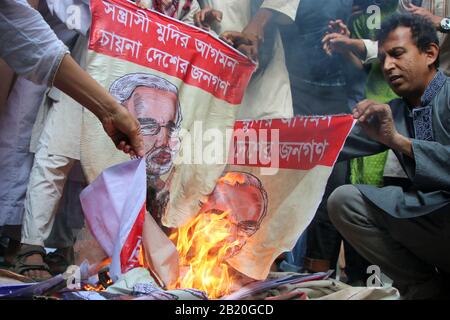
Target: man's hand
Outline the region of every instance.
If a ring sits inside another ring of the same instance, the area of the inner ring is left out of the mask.
[[[353,116],[369,137],[389,147],[394,150],[400,151],[410,157],[413,157],[412,144],[409,139],[399,134],[395,126],[391,109],[389,105],[385,104],[379,104],[370,100],[364,100],[357,105],[353,111]]]
[[[144,146],[139,123],[125,108],[117,103],[114,108],[114,110],[110,115],[103,118],[101,120],[104,130],[111,139],[118,149],[128,154],[133,157],[137,156],[142,157],[144,154]]]
[[[244,29],[241,33],[237,32],[226,32],[221,35],[221,38],[248,56],[254,61],[258,61],[259,55],[259,48],[260,44],[264,41],[264,32],[265,28],[272,18],[274,13],[270,9],[260,8],[253,17],[251,21]]]
[[[258,39],[251,35],[239,32],[228,31],[221,34],[219,37],[230,45],[237,49],[256,62],[258,59],[258,49],[259,43]]]
[[[350,31],[346,25],[342,20],[338,19],[329,22],[328,28],[329,30],[322,40],[323,48],[326,53],[330,56],[335,53],[345,54],[351,52],[352,39],[350,38],[351,34]]]
[[[214,22],[218,22],[219,23],[221,22],[223,17],[223,13],[221,11],[208,7],[207,7],[198,12],[194,15],[194,22],[196,26],[206,30],[209,30]]]
[[[440,23],[442,19],[442,17],[437,16],[433,14],[428,10],[424,8],[416,6],[412,4],[408,4],[410,5],[405,9],[409,12],[413,14],[425,17],[432,21],[436,29],[440,29]]]
[[[241,32],[231,31],[225,31],[227,32],[223,32],[220,36],[220,40],[221,39],[230,45],[237,48],[238,46],[243,45],[251,45],[252,41],[249,36]]]
[[[351,56],[352,57],[351,53],[356,56],[355,59],[365,60],[367,54],[365,45],[363,40],[359,39],[351,39],[351,33],[346,24],[342,20],[338,19],[339,20],[330,21],[329,26],[329,31],[322,40],[323,48],[326,53],[331,56],[335,53]],[[357,63],[360,65],[360,62]]]
[[[367,50],[364,41],[360,39],[353,39],[341,34],[337,33],[331,33],[324,36],[322,42],[324,51],[330,56],[336,53],[346,55],[352,54],[356,56],[360,60],[365,60],[367,54]]]
[[[121,105],[110,94],[75,62],[71,56],[67,54],[63,59],[55,76],[53,85],[68,95],[95,114],[102,124],[104,129],[107,134],[113,141],[117,148],[133,156],[143,157],[145,155],[143,139],[138,121]]]
[[[351,36],[351,33],[349,29],[345,23],[340,19],[336,19],[338,20],[333,20],[329,22],[328,29],[329,27],[329,33],[336,33],[349,37]]]
[[[326,53],[330,56],[334,53],[341,53],[339,54],[349,53],[351,50],[352,43],[351,39],[347,36],[339,33],[328,33],[330,34],[326,34],[322,40],[323,48]]]

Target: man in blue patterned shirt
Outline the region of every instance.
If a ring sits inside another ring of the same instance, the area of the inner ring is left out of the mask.
[[[328,203],[330,217],[337,228],[361,255],[394,280],[394,284],[405,298],[422,299],[446,297],[450,291],[450,169],[448,164],[450,157],[450,79],[439,70],[439,41],[434,27],[430,21],[420,16],[408,15],[395,15],[384,22],[378,36],[379,56],[385,78],[395,93],[402,98],[391,101],[388,105],[366,100],[358,104],[353,113],[358,122],[351,134],[341,155],[341,160],[378,153],[391,148],[409,177],[409,187],[389,186],[382,188],[367,185],[345,186],[338,188],[331,196]]]

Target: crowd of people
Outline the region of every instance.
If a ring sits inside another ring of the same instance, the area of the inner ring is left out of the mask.
[[[238,119],[290,118],[297,115],[321,115],[352,114],[358,123],[351,132],[327,185],[324,197],[312,222],[291,252],[280,257],[274,269],[289,266],[303,272],[319,272],[337,268],[340,253],[345,252],[345,272],[349,285],[366,286],[368,265],[377,265],[394,283],[405,299],[428,299],[450,297],[450,99],[450,37],[450,1],[446,0],[263,0],[136,0],[136,4],[206,30],[236,48],[258,63],[258,68],[251,80],[238,113]],[[86,184],[80,165],[80,119],[83,106],[96,115],[118,149],[135,157],[145,156],[145,145],[139,121],[120,104],[127,103],[110,94],[84,71],[91,18],[88,0],[64,0],[55,5],[54,0],[3,0],[0,5],[0,161],[0,248],[4,266],[37,280],[43,280],[61,272],[74,262],[74,245],[79,231],[83,226],[83,215],[78,196]],[[71,4],[80,7],[80,23],[69,27],[67,9]],[[57,249],[48,255],[45,247]]]

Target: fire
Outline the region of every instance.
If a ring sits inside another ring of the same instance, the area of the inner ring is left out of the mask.
[[[139,245],[138,254],[138,262],[141,267],[144,267],[145,265],[145,258],[144,249],[142,243]]]
[[[88,284],[84,285],[83,289],[86,291],[91,291],[102,292],[106,290],[106,288],[100,283],[95,286]]]
[[[105,289],[113,283],[111,279],[108,279],[106,283],[106,287],[101,283],[100,282],[96,285],[94,286],[89,284],[85,284],[83,287],[84,290],[87,291],[91,291],[102,292],[107,290]]]
[[[110,277],[108,271],[102,271],[98,273],[99,281],[94,285],[88,284],[84,284],[83,286],[83,290],[88,291],[92,291],[101,292],[106,291],[107,288],[113,284],[113,282]],[[111,262],[112,261],[109,257],[95,267],[100,268],[101,268],[105,266]]]
[[[224,177],[220,178],[218,182],[228,183],[229,184],[235,186],[233,185],[240,184],[244,184],[245,182],[245,177],[241,173],[233,172],[228,172]]]
[[[233,278],[230,276],[229,267],[224,261],[229,254],[230,250],[238,244],[238,241],[232,239],[232,225],[228,218],[229,212],[225,212],[221,214],[217,214],[206,212],[198,215],[195,219],[185,226],[179,229],[171,238],[173,240],[177,239],[177,247],[180,258],[180,265],[181,275],[176,285],[170,289],[181,288],[194,288],[206,292],[210,299],[218,298],[230,293]]]

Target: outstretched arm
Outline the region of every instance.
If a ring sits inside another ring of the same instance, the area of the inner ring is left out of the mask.
[[[117,148],[134,156],[144,156],[143,140],[140,132],[140,128],[139,124],[124,107],[119,104],[110,94],[91,77],[67,54],[63,60],[56,74],[53,85],[70,96],[75,100],[95,114],[101,122],[105,131],[113,141]]]
[[[128,112],[115,101],[113,97],[83,70],[70,56],[66,47],[56,36],[37,11],[31,8],[25,0],[2,0],[0,7],[0,40],[2,44],[0,48],[0,55],[16,73],[36,83],[54,85],[94,113],[101,121],[105,130],[119,149],[132,155],[144,156],[143,140],[139,130],[139,124]]]

